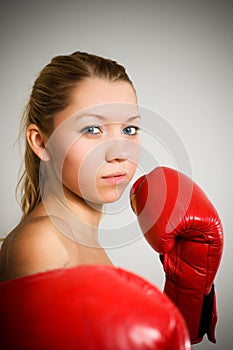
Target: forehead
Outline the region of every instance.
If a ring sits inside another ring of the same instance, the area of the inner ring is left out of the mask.
[[[81,82],[73,89],[71,99],[71,103],[76,103],[80,105],[81,109],[87,108],[96,105],[104,104],[109,103],[136,103],[136,97],[135,90],[129,82],[123,81],[110,81],[102,79],[94,78],[88,78]]]
[[[78,121],[82,121],[94,119],[98,120],[103,123],[109,123],[107,122],[118,123],[139,120],[140,118],[138,110],[138,106],[136,104],[116,103],[108,103],[106,104],[94,106],[88,109],[83,110],[71,116],[71,119]]]
[[[58,125],[67,118],[74,115],[98,115],[108,117],[112,121],[119,121],[123,118],[129,117],[133,115],[138,114],[137,109],[137,100],[135,90],[129,82],[121,81],[113,82],[101,79],[91,79],[89,78],[77,84],[77,85],[72,91],[69,105],[62,111],[57,114],[55,118],[55,126]]]

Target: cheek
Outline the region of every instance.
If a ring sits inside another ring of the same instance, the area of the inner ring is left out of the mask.
[[[80,165],[82,162],[85,156],[85,152],[80,149],[78,151],[76,146],[72,146],[65,158],[64,161],[62,169],[62,181],[64,185],[73,190],[78,188],[78,177]]]
[[[137,166],[138,162],[129,162],[129,180],[130,182],[133,177],[137,169]]]
[[[72,146],[67,154],[63,165],[62,176],[62,180],[64,185],[74,192],[80,196],[84,198],[89,198],[98,195],[96,188],[96,176],[104,161],[104,157],[102,153],[98,147],[92,147],[83,143],[78,142]]]
[[[139,138],[135,140],[133,146],[132,144],[131,149],[129,161],[129,169],[130,179],[128,180],[131,180],[135,173],[137,169],[139,162],[139,161],[141,154],[141,145],[140,140]]]

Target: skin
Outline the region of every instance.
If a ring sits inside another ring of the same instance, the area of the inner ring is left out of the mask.
[[[1,281],[53,269],[76,266],[82,264],[102,264],[113,265],[104,250],[100,247],[97,236],[99,223],[103,214],[104,204],[113,202],[119,199],[135,172],[138,154],[139,137],[137,131],[139,120],[137,113],[137,101],[135,92],[132,86],[126,82],[111,82],[100,79],[86,79],[73,90],[69,105],[54,117],[54,135],[47,140],[36,125],[30,125],[27,130],[27,139],[34,153],[52,169],[55,177],[59,179],[66,208],[73,211],[72,221],[66,214],[66,210],[56,206],[56,202],[48,183],[43,200],[26,219],[17,226],[7,237],[2,246],[0,253],[0,277]],[[53,219],[58,217],[62,223],[68,223],[62,231]],[[72,239],[63,232],[73,227],[74,235]],[[75,226],[71,223],[75,216]]]

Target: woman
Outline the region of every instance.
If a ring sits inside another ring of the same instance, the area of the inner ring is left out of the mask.
[[[190,344],[187,330],[182,317],[169,299],[155,287],[141,278],[124,270],[108,266],[112,264],[106,253],[98,243],[98,228],[105,203],[111,203],[119,199],[136,171],[140,145],[138,132],[139,118],[135,90],[123,67],[112,61],[84,53],[77,52],[69,56],[56,57],[43,69],[35,83],[24,116],[24,125],[26,136],[25,171],[21,180],[23,187],[22,206],[23,216],[21,222],[8,236],[4,242],[0,254],[0,314],[0,332],[1,344],[8,349],[58,349],[62,348],[77,349],[158,349],[190,350]]]

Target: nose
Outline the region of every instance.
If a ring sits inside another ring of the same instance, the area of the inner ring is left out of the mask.
[[[109,143],[108,148],[106,152],[106,161],[109,162],[122,162],[126,161],[129,157],[129,150],[127,146],[127,142],[126,142],[123,140],[116,140],[114,141]]]

